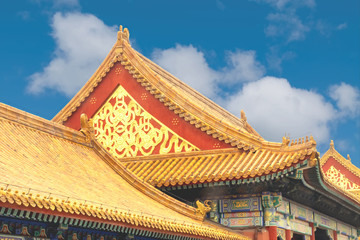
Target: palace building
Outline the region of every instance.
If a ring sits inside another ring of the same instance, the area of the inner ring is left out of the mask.
[[[360,235],[360,170],[336,151],[332,141],[328,151],[321,157],[312,136],[294,140],[284,137],[282,142],[268,142],[249,125],[243,110],[239,119],[185,84],[132,48],[129,41],[129,31],[120,27],[115,44],[101,65],[84,86],[60,112],[50,121],[0,103],[0,162],[1,166],[0,215],[0,238],[11,240],[40,239],[79,240],[158,239],[194,239],[333,240],[358,239]]]

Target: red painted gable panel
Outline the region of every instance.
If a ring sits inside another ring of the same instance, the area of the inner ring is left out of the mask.
[[[85,112],[90,118],[96,113],[111,95],[118,85],[120,85],[140,104],[142,108],[177,134],[200,149],[200,150],[204,150],[224,148],[231,148],[231,145],[214,138],[190,124],[170,110],[161,102],[157,99],[138,83],[118,61],[114,65],[102,81],[84,101],[80,106],[68,119],[63,125],[79,130],[80,128],[80,115]]]
[[[359,185],[360,185],[360,178],[358,177],[341,164],[334,158],[333,157],[329,157],[325,164],[322,167],[323,172],[326,173],[331,166],[333,166],[343,174],[351,181],[356,184]]]

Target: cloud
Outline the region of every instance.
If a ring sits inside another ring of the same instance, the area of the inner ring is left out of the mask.
[[[347,28],[347,23],[341,23],[343,24],[339,24],[336,28],[338,30],[342,30]]]
[[[215,81],[219,78],[219,74],[214,70],[210,68],[204,56],[204,53],[200,51],[191,45],[185,46],[177,44],[174,48],[164,49],[166,50],[156,49],[152,54],[152,59],[164,68],[183,81],[194,88],[196,90],[211,98],[215,96],[216,88]]]
[[[52,36],[55,40],[56,44],[56,48],[53,54],[53,58],[47,66],[40,72],[32,74],[29,78],[30,81],[27,89],[29,93],[36,94],[42,93],[46,89],[52,89],[61,92],[68,96],[71,96],[78,91],[91,76],[99,66],[114,43],[116,36],[116,27],[109,27],[96,17],[90,14],[72,13],[63,14],[57,13],[53,16],[52,23]]]
[[[285,134],[293,138],[303,137],[307,135],[313,135],[318,143],[328,143],[331,128],[336,120],[338,110],[319,93],[313,91],[292,87],[287,79],[265,76],[265,68],[256,59],[256,51],[249,51],[237,50],[233,52],[227,52],[226,57],[227,64],[224,68],[217,70],[210,67],[205,58],[205,54],[191,45],[183,46],[178,44],[173,48],[163,50],[158,49],[152,54],[152,59],[185,82],[207,96],[212,98],[234,114],[239,115],[241,108],[245,111],[249,122],[266,140],[279,142]],[[230,91],[223,88],[224,85],[233,86]],[[339,97],[339,102],[345,102],[344,98]],[[336,92],[341,91],[336,87]],[[344,103],[345,107],[350,105]]]
[[[297,41],[305,39],[306,33],[310,31],[311,23],[306,23],[301,19],[297,13],[298,9],[302,8],[313,9],[316,5],[315,0],[292,0],[294,1],[286,0],[255,0],[256,2],[261,3],[265,3],[271,6],[275,11],[267,15],[268,24],[265,29],[266,36],[275,38],[276,37],[284,37],[287,42]]]
[[[245,82],[258,80],[265,73],[265,69],[256,59],[256,55],[255,51],[249,51],[237,50],[233,52],[228,51],[225,58],[227,65],[221,69],[217,70],[211,68],[206,61],[204,53],[191,45],[185,46],[178,44],[173,48],[166,49],[162,50],[160,49],[153,50],[152,59],[164,68],[183,81],[198,91],[210,98],[215,99],[220,101],[218,94],[223,87],[228,87],[233,90],[240,87],[239,84]]]
[[[342,82],[341,84],[331,86],[329,92],[330,97],[335,101],[338,108],[342,116],[348,116],[352,117],[356,116],[360,114],[360,93],[359,89],[350,85],[346,83]]]
[[[267,63],[269,69],[272,69],[278,71],[280,74],[282,71],[282,63],[284,60],[288,60],[295,57],[296,55],[295,53],[291,51],[287,51],[283,53],[280,53],[279,49],[280,48],[276,46],[272,46],[271,48],[270,46],[270,53],[269,51],[266,55],[266,59]]]
[[[288,42],[306,39],[305,38],[306,33],[310,31],[310,28],[304,24],[298,16],[293,13],[277,13],[273,14],[269,14],[267,18],[270,24],[266,27],[265,32],[266,35],[272,37],[284,36]]]
[[[239,113],[240,109],[244,109],[250,124],[267,140],[280,142],[285,133],[292,138],[297,138],[312,134],[318,142],[327,142],[329,137],[330,129],[329,123],[332,121],[336,111],[332,105],[324,99],[322,95],[312,91],[292,87],[287,79],[271,77],[265,77],[259,80],[245,84],[241,90],[228,99],[227,109],[235,114]]]
[[[265,74],[265,68],[261,64],[261,63],[256,60],[256,55],[255,51],[249,51],[237,50],[234,52],[227,52],[226,56],[227,66],[221,70],[219,82],[222,84],[231,85],[243,82],[253,81],[257,80]]]

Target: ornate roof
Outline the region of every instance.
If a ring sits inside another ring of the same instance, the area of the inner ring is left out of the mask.
[[[360,169],[351,163],[351,160],[349,154],[346,159],[339,153],[335,149],[333,140],[331,140],[330,147],[328,151],[321,157],[320,162],[320,167],[322,176],[325,182],[331,187],[335,189],[360,204]]]
[[[315,163],[318,156],[313,142],[307,142],[307,144],[303,144],[302,149],[294,149],[290,147],[284,147],[280,149],[270,149],[262,148],[254,152],[235,149],[232,148],[209,151],[202,151],[183,153],[170,154],[159,156],[128,158],[119,159],[128,170],[132,172],[145,181],[157,187],[164,187],[180,185],[189,185],[203,183],[238,180],[266,177],[275,173],[280,173],[286,169],[293,169],[300,168],[301,164],[311,165]]]
[[[241,114],[241,118],[236,117],[179,80],[145,57],[132,48],[129,42],[129,32],[125,27],[124,31],[121,26],[118,35],[117,41],[106,58],[94,74],[79,92],[75,96],[53,119],[54,122],[64,124],[75,114],[81,114],[78,110],[81,105],[87,101],[89,97],[116,64],[119,61],[138,83],[172,112],[206,134],[231,146],[246,150],[252,149],[256,150],[265,145],[271,147],[280,145],[276,143],[270,143],[264,140],[250,125],[246,119],[245,114]],[[92,114],[88,117],[92,117]]]
[[[94,120],[96,138],[111,155],[140,177],[157,186],[164,186],[233,180],[261,177],[283,171],[305,161],[313,166],[318,157],[316,150],[316,143],[312,137],[293,141],[286,138],[280,143],[266,141],[250,126],[243,111],[240,118],[234,116],[185,84],[136,51],[129,45],[129,30],[120,28],[116,43],[102,64],[86,84],[66,106],[54,117],[53,121],[78,129],[80,128],[78,121],[81,113],[85,112]],[[164,117],[169,111],[173,115],[169,117]],[[223,149],[223,151],[213,151],[213,149]],[[112,92],[106,93],[110,88]],[[181,171],[187,169],[188,173]]]
[[[80,219],[84,218],[107,223],[143,229],[156,232],[169,232],[174,235],[189,236],[196,238],[227,239],[245,239],[247,238],[203,219],[203,215],[197,213],[196,209],[175,200],[139,179],[120,165],[116,164],[114,159],[95,141],[91,141],[80,132],[2,104],[0,104],[0,200],[0,206],[37,212],[47,213],[51,215],[60,215]],[[83,127],[82,132],[89,137],[87,129]]]

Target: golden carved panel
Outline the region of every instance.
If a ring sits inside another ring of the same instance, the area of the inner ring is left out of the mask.
[[[126,91],[122,86],[119,86],[108,100],[94,116],[93,120],[96,139],[114,156],[119,157],[128,157],[141,155],[145,156],[158,153],[162,154],[172,152],[195,151],[199,149],[180,137],[142,108]]]
[[[333,166],[332,166],[326,171],[325,175],[331,183],[332,183],[344,190],[352,192],[354,194],[358,195],[360,191],[360,186],[351,181],[343,174],[337,169]]]

